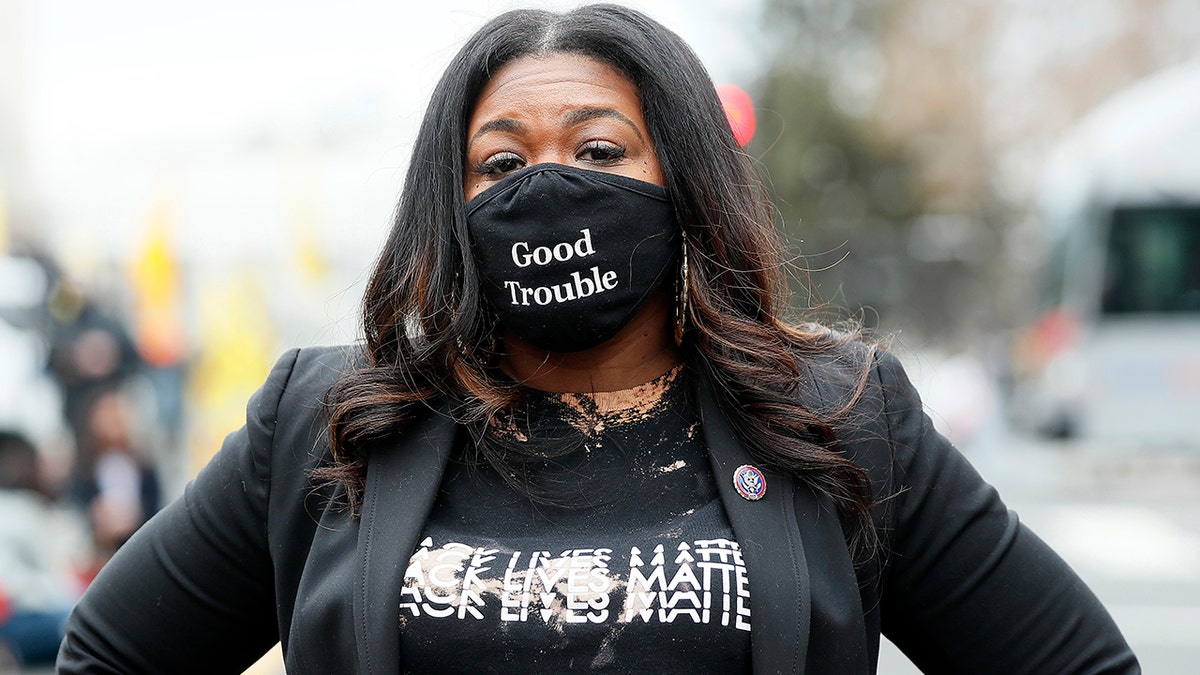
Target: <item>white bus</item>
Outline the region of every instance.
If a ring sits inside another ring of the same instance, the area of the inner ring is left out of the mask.
[[[1018,343],[1015,417],[1052,436],[1085,438],[1113,448],[1200,450],[1200,59],[1140,81],[1094,110],[1052,154],[1042,191],[1041,215],[1052,241],[1046,269],[1042,314]]]

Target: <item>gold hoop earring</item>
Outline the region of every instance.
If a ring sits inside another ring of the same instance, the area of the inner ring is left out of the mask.
[[[674,332],[674,340],[677,347],[682,346],[683,337],[686,327],[689,291],[688,248],[685,236],[682,242],[682,252],[679,277],[676,284],[678,292],[676,306]]]

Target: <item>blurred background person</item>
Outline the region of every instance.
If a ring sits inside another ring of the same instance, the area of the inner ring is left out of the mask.
[[[105,396],[119,389],[141,370],[142,362],[132,337],[124,325],[86,296],[64,277],[59,283],[54,324],[51,329],[50,368],[62,390],[64,418],[72,432],[76,446],[81,456],[86,452],[94,406],[104,400]]]
[[[73,495],[86,512],[92,529],[95,556],[92,571],[97,571],[130,536],[158,510],[161,500],[161,489],[154,465],[144,450],[140,449],[135,440],[134,419],[128,399],[116,389],[100,393],[89,406],[83,424],[83,434]]]
[[[44,493],[37,450],[25,437],[9,431],[0,431],[0,582],[0,642],[19,665],[52,665],[62,634],[62,625],[83,588],[83,583],[75,573],[74,563],[78,563],[83,545],[78,522],[69,511],[56,507]]]

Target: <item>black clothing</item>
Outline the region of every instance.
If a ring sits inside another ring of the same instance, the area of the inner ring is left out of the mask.
[[[337,505],[333,488],[313,489],[308,472],[330,454],[323,436],[322,397],[332,381],[358,354],[349,348],[294,350],[283,357],[248,406],[247,426],[228,437],[222,450],[189,486],[183,498],[158,513],[106,566],[72,615],[58,663],[61,673],[239,672],[280,639],[289,673],[396,673],[399,669],[400,598],[406,562],[417,548],[455,440],[457,426],[445,409],[435,410],[372,448],[359,520]],[[896,358],[881,352],[877,354],[862,394],[837,432],[844,454],[867,470],[880,501],[872,513],[882,540],[875,564],[854,569],[836,510],[825,497],[755,459],[743,448],[705,381],[696,383],[701,424],[720,498],[744,556],[753,605],[751,641],[753,672],[873,673],[881,629],[927,673],[1139,673],[1137,661],[1104,608],[1065,563],[1020,523],[959,453],[934,430]],[[796,389],[803,404],[818,407],[844,401],[857,382],[852,369],[862,350],[848,348],[806,365]],[[744,464],[757,464],[768,484],[760,501],[740,497],[730,477]]]
[[[750,672],[750,598],[741,553],[723,509],[699,428],[699,418],[677,369],[649,383],[621,392],[595,396],[527,391],[517,414],[519,428],[493,428],[489,434],[498,442],[536,446],[518,468],[521,483],[513,487],[462,438],[448,466],[419,548],[409,563],[401,593],[400,652],[403,672],[561,672],[572,670],[623,672]]]

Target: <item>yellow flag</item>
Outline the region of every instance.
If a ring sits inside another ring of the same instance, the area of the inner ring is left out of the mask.
[[[171,244],[171,233],[173,221],[173,208],[167,200],[157,203],[150,214],[145,241],[132,263],[131,274],[135,300],[135,331],[139,350],[146,361],[155,366],[167,366],[175,364],[184,358],[186,351],[186,338],[181,315],[181,287],[179,267]]]
[[[244,424],[246,400],[265,380],[275,354],[277,343],[267,300],[261,284],[249,271],[236,276],[200,285],[199,310],[199,357],[192,372],[189,390],[190,410],[194,413],[193,458],[197,468],[218,448],[220,437]]]

